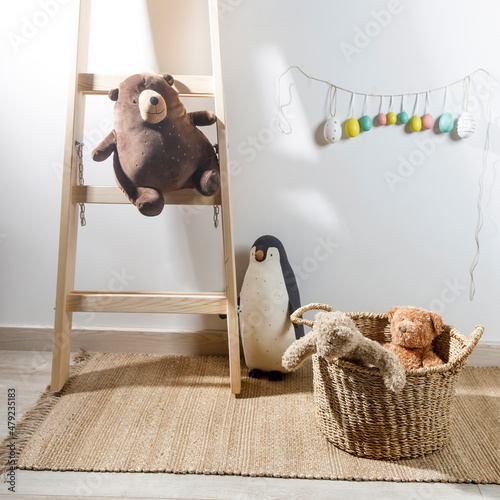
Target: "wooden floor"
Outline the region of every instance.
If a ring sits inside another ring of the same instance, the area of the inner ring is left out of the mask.
[[[240,500],[315,499],[356,499],[360,498],[420,500],[431,499],[466,499],[471,500],[500,499],[500,485],[490,485],[425,483],[358,482],[340,481],[279,479],[269,478],[250,478],[234,476],[215,476],[129,473],[94,473],[27,471],[16,471],[15,484],[15,498],[35,500],[54,500],[92,498],[110,499],[115,498],[144,499],[217,499]],[[0,433],[2,437],[7,434],[7,389],[15,388],[18,417],[33,405],[50,381],[51,353],[44,351],[9,351],[0,351]],[[0,500],[14,498],[14,494],[8,491],[9,484],[0,481]]]

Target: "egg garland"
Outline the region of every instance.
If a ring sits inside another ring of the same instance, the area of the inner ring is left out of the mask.
[[[456,123],[456,138],[468,138],[474,134],[477,126],[476,119],[468,110],[468,95],[471,75],[462,80],[466,86],[464,108],[465,110],[456,121],[451,112],[444,111],[439,118],[435,118],[429,111],[430,94],[436,90],[445,89],[445,94],[443,107],[446,111],[448,87],[442,87],[438,89],[415,93],[390,95],[382,94],[361,94],[364,98],[363,112],[360,118],[355,117],[354,107],[355,93],[349,90],[332,84],[326,81],[311,77],[309,78],[329,84],[329,115],[323,124],[323,133],[325,141],[331,144],[339,142],[344,134],[350,138],[356,137],[362,132],[367,132],[379,126],[400,124],[404,125],[408,124],[406,130],[412,132],[418,132],[424,130],[433,130],[437,133],[451,133]],[[337,96],[338,89],[352,95],[348,117],[344,122],[336,116]],[[380,98],[380,107],[379,112],[375,117],[367,112],[367,101],[370,96],[374,98]],[[415,98],[413,114],[408,113],[404,108],[409,104],[405,102],[405,95],[410,99]],[[424,114],[419,115],[419,100],[424,93],[426,98]],[[401,98],[401,107],[399,112],[393,111],[393,101],[394,97]],[[278,117],[278,124],[282,133],[291,133],[280,126],[280,118],[283,114],[280,106],[280,113]],[[384,110],[384,101],[387,97],[391,98],[388,111]],[[331,110],[335,102],[335,111]],[[295,67],[306,75],[300,68]],[[454,82],[453,85],[460,82]]]

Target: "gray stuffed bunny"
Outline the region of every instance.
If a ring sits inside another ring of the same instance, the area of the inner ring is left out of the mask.
[[[353,321],[346,313],[335,311],[317,313],[311,331],[303,337],[295,341],[285,352],[282,358],[282,363],[285,368],[290,371],[296,370],[307,358],[316,353],[320,356],[330,361],[339,358],[351,361],[359,361],[366,365],[373,365],[379,369],[383,378],[385,386],[393,392],[398,393],[403,389],[406,383],[405,369],[396,356],[391,352],[385,349],[378,343],[363,336]]]

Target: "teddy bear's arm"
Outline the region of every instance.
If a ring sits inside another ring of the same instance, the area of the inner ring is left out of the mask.
[[[116,149],[116,135],[115,130],[112,130],[98,146],[94,150],[92,153],[92,159],[98,162],[103,161],[109,157]]]
[[[423,357],[422,362],[423,367],[430,367],[443,365],[444,363],[441,359],[436,353],[431,351],[432,352],[429,352]]]
[[[308,334],[292,343],[285,352],[282,358],[282,363],[283,367],[290,371],[295,370],[300,367],[307,358],[317,352],[316,343],[316,334],[313,329]]]
[[[189,113],[188,114],[192,121],[195,126],[207,126],[211,125],[215,123],[217,119],[216,115],[210,111],[197,111]]]

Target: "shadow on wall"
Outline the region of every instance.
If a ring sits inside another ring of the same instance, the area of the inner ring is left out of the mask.
[[[158,68],[160,72],[174,74],[187,74],[208,75],[212,73],[208,4],[207,0],[185,0],[181,2],[174,0],[146,0],[146,4],[151,28],[151,34]]]

